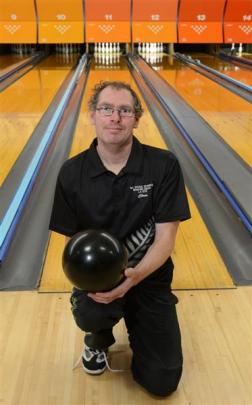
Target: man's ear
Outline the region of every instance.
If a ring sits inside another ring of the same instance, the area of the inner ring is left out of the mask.
[[[136,118],[135,121],[134,128],[137,128],[139,123],[139,118]]]

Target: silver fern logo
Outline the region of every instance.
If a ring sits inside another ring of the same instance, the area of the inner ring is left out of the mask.
[[[140,185],[130,186],[130,190],[131,190],[136,193],[138,198],[144,198],[148,197],[149,194],[148,194],[151,189],[152,189],[153,185],[153,183],[149,183],[149,184]]]
[[[152,243],[155,233],[155,226],[154,217],[152,217],[147,223],[129,236],[125,241],[125,246],[128,252],[128,267],[133,267],[141,260]]]

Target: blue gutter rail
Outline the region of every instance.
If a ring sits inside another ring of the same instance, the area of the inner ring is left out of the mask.
[[[176,58],[188,64],[192,64],[201,68],[211,73],[236,86],[252,94],[252,87],[245,84],[222,73],[208,66],[203,64],[198,60],[194,60],[193,58],[183,55],[179,53],[175,53]]]
[[[75,72],[53,116],[46,129],[39,145],[25,173],[9,206],[4,215],[0,224],[0,263],[4,260],[23,210],[26,204],[39,171],[44,161],[44,159],[52,141],[55,132],[74,89],[82,73],[87,62],[87,56],[83,55],[80,60]]]
[[[134,65],[134,67],[143,77],[145,81],[152,90],[155,95],[167,113],[168,113],[172,120],[179,129],[181,133],[188,143],[200,161],[215,183],[221,191],[225,196],[236,213],[241,220],[248,231],[252,236],[252,224],[250,220],[247,216],[243,211],[238,203],[232,194],[232,193],[218,175],[212,166],[208,161],[192,139],[184,127],[179,121],[168,105],[164,99],[159,93],[145,74],[138,67]],[[134,63],[131,59],[131,63],[134,64]]]

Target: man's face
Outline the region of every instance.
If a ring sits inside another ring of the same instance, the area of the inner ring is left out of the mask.
[[[134,114],[131,116],[122,116],[118,110],[119,109],[125,111],[129,110],[134,111],[134,104],[132,95],[128,90],[124,89],[118,90],[110,86],[102,90],[99,96],[96,110],[91,112],[91,120],[96,129],[96,133],[99,143],[99,140],[106,144],[122,145],[128,141],[132,137],[133,129],[137,127],[138,120]],[[110,116],[103,115],[104,111],[98,110],[102,107],[107,110],[112,108],[113,112]]]

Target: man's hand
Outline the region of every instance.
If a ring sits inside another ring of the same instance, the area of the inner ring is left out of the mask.
[[[174,247],[177,230],[179,225],[179,221],[173,221],[175,222],[161,223],[156,223],[156,232],[154,241],[144,256],[136,266],[135,268],[127,268],[124,273],[126,278],[119,286],[108,292],[104,293],[89,293],[88,296],[97,302],[107,304],[115,300],[124,296],[130,288],[137,284],[164,264],[165,262],[171,254]]]
[[[120,285],[113,289],[107,292],[101,293],[100,292],[94,293],[88,293],[88,296],[98,303],[101,303],[108,304],[116,299],[123,297],[127,292],[130,288],[137,284],[138,284],[139,280],[140,282],[138,272],[133,268],[127,268],[124,272],[124,274],[126,278],[125,279]]]

